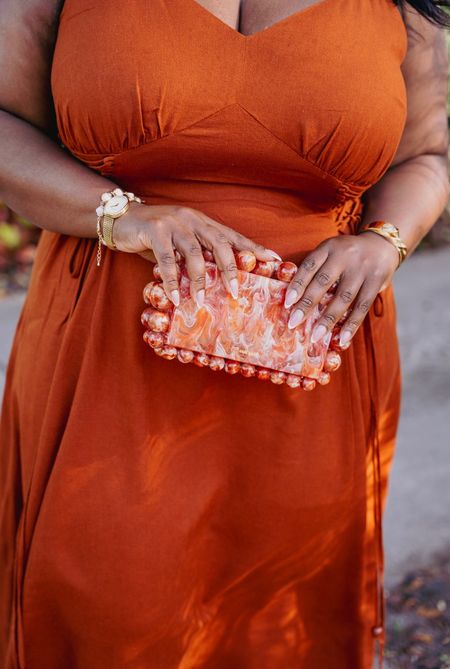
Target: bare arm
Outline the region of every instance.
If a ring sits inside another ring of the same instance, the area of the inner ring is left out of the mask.
[[[449,195],[448,166],[447,91],[448,62],[445,30],[435,27],[410,7],[404,10],[404,18],[408,31],[408,50],[402,68],[407,90],[408,110],[405,129],[393,163],[382,179],[366,192],[363,225],[374,220],[388,220],[397,226],[411,253],[436,221],[446,205]]]
[[[34,126],[4,110],[0,110],[0,137],[1,155],[0,178],[0,198],[5,201],[10,208],[39,227],[60,233],[83,237],[97,237],[96,228],[95,207],[98,205],[101,193],[116,187],[112,182],[95,173],[65,152],[55,142]]]
[[[71,236],[96,237],[96,209],[102,192],[113,189],[117,185],[93,171],[61,148],[55,140],[56,135],[54,113],[50,88],[50,72],[56,34],[55,22],[59,13],[60,0],[0,0],[0,69],[2,76],[0,83],[0,197],[15,211],[41,228]],[[231,293],[237,296],[237,269],[233,250],[252,250],[260,261],[273,259],[275,253],[212,219],[201,212],[184,206],[152,206],[133,204],[115,227],[114,239],[119,251],[142,254],[149,260],[158,262],[167,295],[176,303],[179,298],[175,254],[175,248],[185,257],[191,292],[199,304],[203,300],[206,269],[201,246],[212,252],[226,286]]]
[[[386,220],[397,226],[411,253],[435,222],[445,206],[449,196],[447,157],[448,141],[447,118],[447,50],[444,30],[434,26],[412,9],[407,8],[404,19],[408,29],[408,50],[403,65],[408,103],[407,121],[396,155],[390,168],[380,180],[365,193],[362,225],[377,220]],[[398,252],[390,242],[370,232],[355,235],[341,235],[324,241],[306,257],[287,290],[286,306],[292,308],[289,323],[292,327],[303,320],[335,281],[339,282],[336,294],[324,312],[313,334],[313,340],[317,341],[349,311],[342,326],[341,345],[347,345],[362,323],[379,291],[390,282],[398,266]]]
[[[38,226],[55,232],[86,237],[96,237],[95,209],[101,193],[116,187],[111,181],[92,171],[57,145],[54,112],[50,89],[50,72],[60,0],[3,0],[0,4],[0,67],[2,74],[0,89],[0,196],[12,209]]]

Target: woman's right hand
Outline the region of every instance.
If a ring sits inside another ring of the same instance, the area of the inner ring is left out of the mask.
[[[114,223],[114,243],[119,251],[137,253],[150,261],[158,263],[165,292],[175,305],[179,305],[179,286],[176,265],[175,248],[185,259],[187,273],[190,279],[190,293],[200,307],[203,302],[206,280],[205,273],[205,263],[202,247],[210,250],[221,273],[224,284],[233,297],[237,298],[238,290],[237,269],[233,249],[252,251],[259,261],[282,260],[276,253],[253,241],[232,229],[210,218],[200,211],[187,207],[175,205],[147,205],[131,203],[129,210]]]

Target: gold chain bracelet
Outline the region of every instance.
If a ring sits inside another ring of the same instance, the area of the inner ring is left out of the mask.
[[[98,239],[97,254],[97,266],[100,266],[102,253],[102,245],[104,245],[105,244],[101,228],[101,218],[99,215],[97,218],[97,227],[96,225]]]

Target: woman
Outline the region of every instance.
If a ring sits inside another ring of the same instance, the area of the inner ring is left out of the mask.
[[[381,219],[394,224],[410,255],[442,211],[447,199],[446,53],[441,3],[417,0],[397,6],[390,0],[244,0],[165,0],[122,2],[99,0],[3,0],[0,93],[1,197],[18,213],[43,228],[28,294],[20,317],[8,367],[1,425],[1,656],[6,669],[324,669],[370,669],[377,641],[384,641],[381,520],[399,413],[400,374],[391,279],[400,261],[395,243],[362,228]],[[330,384],[309,393],[168,361],[155,356],[141,338],[142,287],[152,278],[152,263],[158,261],[167,293],[176,304],[175,249],[186,258],[193,296],[201,304],[204,287],[203,249],[212,251],[230,293],[237,274],[232,250],[251,249],[261,261],[278,256],[300,265],[286,298],[294,328],[333,282],[339,287],[322,320],[321,336],[351,307],[343,327],[352,342]],[[101,194],[119,187],[141,196],[114,224],[116,251],[105,248],[97,267],[96,211]]]

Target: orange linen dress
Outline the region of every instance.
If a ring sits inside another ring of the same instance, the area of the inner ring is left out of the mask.
[[[400,372],[392,288],[380,293],[329,386],[306,392],[159,358],[142,342],[142,288],[152,277],[152,264],[137,255],[105,250],[101,267],[96,266],[96,241],[43,231],[29,290],[18,324],[8,368],[1,424],[1,653],[5,669],[371,669],[383,623],[383,553],[381,521],[399,414]],[[324,238],[354,232],[364,206],[364,192],[388,170],[400,141],[406,117],[406,93],[400,67],[408,44],[401,14],[390,0],[324,0],[248,37],[234,30],[193,0],[66,0],[57,37],[51,82],[61,142],[78,160],[153,204],[182,204],[199,210],[297,263]]]

